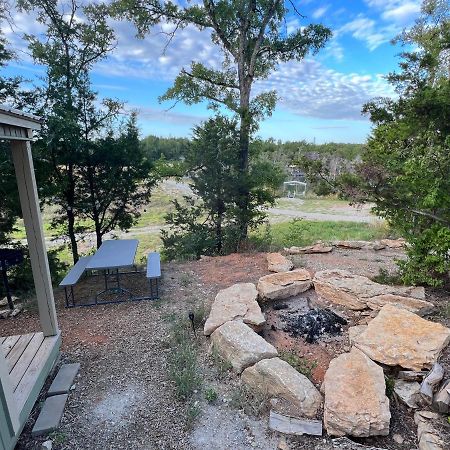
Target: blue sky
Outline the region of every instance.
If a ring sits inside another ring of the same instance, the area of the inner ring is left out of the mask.
[[[420,11],[420,2],[413,0],[368,0],[334,1],[294,0],[298,10],[307,17],[301,20],[295,15],[289,16],[286,25],[288,30],[310,23],[323,23],[333,30],[334,36],[325,49],[315,56],[308,56],[303,62],[290,62],[279,66],[275,73],[255,86],[255,92],[267,89],[276,89],[280,98],[273,116],[262,123],[259,133],[262,137],[286,140],[302,140],[321,142],[364,142],[370,130],[370,122],[360,114],[362,105],[373,97],[395,95],[382,76],[397,68],[399,48],[391,45],[390,40],[415,21]],[[192,128],[211,114],[205,105],[188,106],[180,104],[169,110],[172,104],[160,104],[157,99],[169,86],[181,68],[187,67],[193,59],[216,68],[221,62],[220,52],[211,42],[207,33],[191,28],[181,29],[164,54],[165,38],[160,29],[167,29],[168,25],[160,25],[154,29],[151,35],[143,40],[136,39],[134,27],[125,22],[113,22],[118,40],[117,47],[107,60],[97,64],[92,75],[92,82],[101,97],[112,97],[127,102],[127,108],[138,109],[142,135],[153,134],[164,136],[189,136]],[[14,29],[4,23],[2,28],[20,58],[6,70],[7,74],[21,74],[30,79],[36,79],[44,73],[42,68],[34,66],[28,55],[21,36],[24,32],[39,33],[43,31],[33,18],[13,12]]]

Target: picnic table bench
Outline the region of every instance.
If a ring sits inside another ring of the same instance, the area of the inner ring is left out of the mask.
[[[120,269],[134,267],[134,260],[138,244],[138,240],[106,240],[93,256],[89,256],[81,257],[78,261],[70,270],[61,282],[60,287],[64,287],[66,307],[71,307],[75,306],[74,292],[74,287],[86,271],[91,271],[103,273],[104,278],[105,288],[95,296],[95,302],[84,305],[82,306],[88,306],[99,303],[103,304],[120,302],[125,300],[118,300],[98,301],[99,296],[107,293],[119,294],[117,293],[127,294],[129,300],[158,299],[161,274],[160,254],[156,252],[152,252],[148,254],[145,275],[149,283],[150,294],[143,296],[135,296],[127,289],[121,286],[120,279],[120,275],[126,273],[138,273],[135,268],[134,272],[121,272]],[[111,287],[111,277],[114,278],[115,287]]]
[[[80,258],[74,266],[70,270],[66,275],[59,285],[60,287],[64,287],[65,295],[66,307],[69,307],[69,301],[70,299],[73,307],[74,305],[74,296],[73,287],[79,280],[83,274],[85,270],[87,265],[92,257],[90,256],[85,256]],[[68,292],[68,287],[70,289]]]

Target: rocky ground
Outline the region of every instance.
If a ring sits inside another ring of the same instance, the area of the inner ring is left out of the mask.
[[[58,317],[63,335],[62,361],[81,362],[81,370],[69,399],[60,430],[52,435],[53,449],[212,449],[275,449],[284,445],[280,435],[267,431],[267,405],[260,399],[256,405],[248,401],[236,375],[217,366],[209,353],[209,339],[198,333],[197,342],[203,389],[195,394],[194,399],[200,414],[192,424],[191,410],[175,396],[174,387],[169,377],[167,357],[170,351],[169,337],[171,318],[174,314],[187,317],[189,310],[203,315],[202,304],[208,309],[218,291],[238,282],[254,282],[268,273],[265,253],[233,255],[186,263],[163,264],[163,287],[161,301],[130,302],[85,308],[64,309],[63,292],[57,292]],[[392,272],[395,268],[395,259],[403,257],[402,250],[385,249],[378,252],[367,250],[335,249],[332,253],[313,255],[299,255],[292,258],[296,267],[305,267],[313,272],[333,268],[349,270],[353,273],[373,277],[382,268]],[[268,326],[263,333],[279,350],[296,344],[298,352],[311,361],[311,380],[319,388],[330,360],[350,346],[346,337],[328,338],[309,344],[298,338],[292,341],[292,336],[270,335],[271,327],[279,318],[278,312],[268,307]],[[365,444],[387,449],[411,449],[417,447],[416,428],[411,411],[395,400],[391,402],[391,436],[384,438],[367,438],[359,441]],[[15,317],[0,322],[0,335],[19,334],[39,329],[36,311],[30,306],[27,311]],[[349,448],[347,443],[333,444],[327,436],[317,437],[286,438],[286,448],[328,450],[335,448]],[[438,305],[430,319],[450,325],[448,292],[427,292],[427,299]],[[18,444],[18,449],[38,449],[46,438],[32,439],[29,434],[38,411],[36,407]],[[145,280],[140,275],[132,275],[127,282],[137,290],[145,290]],[[77,294],[89,297],[95,289],[92,279],[84,282]],[[205,390],[215,390],[218,398],[210,403],[205,398]],[[448,371],[450,366],[450,353],[447,348],[441,360]],[[403,443],[392,440],[393,434],[400,434]]]

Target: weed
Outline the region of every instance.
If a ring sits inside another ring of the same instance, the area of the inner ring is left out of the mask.
[[[201,377],[198,369],[197,356],[197,350],[188,327],[190,325],[185,321],[179,319],[172,322],[171,333],[171,341],[172,345],[169,357],[169,373],[171,378],[175,385],[176,395],[181,399],[186,401],[192,396],[194,392],[201,384]]]
[[[211,351],[211,355],[214,364],[217,369],[218,373],[219,379],[223,379],[226,375],[230,371],[232,367],[231,363],[221,357],[216,347],[213,344]]]
[[[307,377],[307,378],[311,378],[312,372],[317,365],[317,361],[310,361],[306,358],[302,358],[295,354],[287,351],[282,351],[284,352],[280,352],[280,358],[288,363],[300,373]]]
[[[213,403],[217,400],[218,396],[217,392],[212,388],[207,388],[204,394],[205,398],[208,402],[209,403]]]
[[[190,274],[182,273],[180,277],[179,281],[181,285],[181,286],[185,287],[189,286],[192,282],[192,276],[188,275]]]
[[[192,430],[193,427],[201,412],[201,411],[198,400],[194,402],[190,402],[187,407],[186,412],[186,419],[185,426],[187,431]]]
[[[234,408],[244,411],[245,414],[258,417],[265,413],[270,408],[269,400],[270,398],[267,392],[263,391],[258,391],[251,389],[243,383],[241,383],[233,390],[230,405]]]
[[[374,281],[381,284],[392,285],[400,285],[404,284],[400,276],[399,275],[394,273],[390,273],[387,269],[381,268],[380,267],[378,275],[375,276],[371,279]]]
[[[385,376],[386,391],[386,395],[388,398],[392,398],[394,394],[395,379],[393,377]]]
[[[49,434],[49,438],[52,440],[54,445],[61,445],[65,443],[67,439],[67,438],[66,434],[60,431],[55,431]]]
[[[296,245],[302,245],[304,237],[305,229],[305,225],[303,219],[299,218],[295,218],[289,223],[288,228],[283,237],[283,245],[288,247]]]

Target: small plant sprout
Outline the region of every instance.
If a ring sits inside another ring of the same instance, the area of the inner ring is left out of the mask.
[[[209,403],[213,403],[217,400],[218,396],[217,392],[212,388],[207,388],[204,394],[205,398],[208,402]]]

